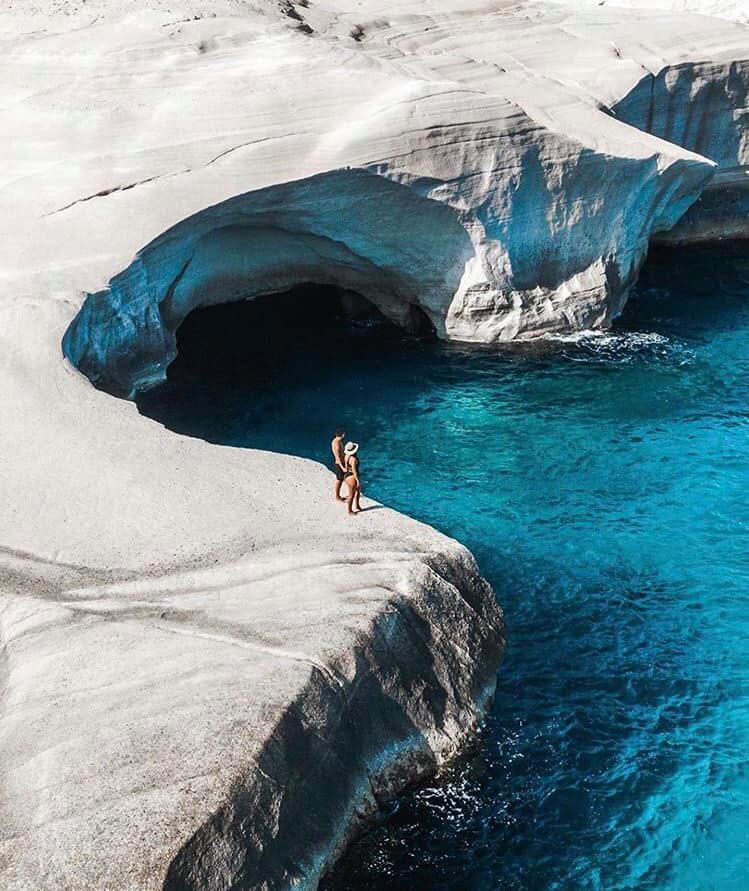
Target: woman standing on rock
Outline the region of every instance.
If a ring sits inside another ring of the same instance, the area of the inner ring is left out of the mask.
[[[348,488],[348,513],[352,515],[361,511],[360,501],[361,493],[361,482],[359,474],[360,466],[360,460],[357,453],[359,448],[358,443],[350,442],[346,444],[344,451],[345,461],[345,482]]]

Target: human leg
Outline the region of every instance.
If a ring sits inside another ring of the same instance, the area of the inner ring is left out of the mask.
[[[348,513],[352,515],[355,513],[354,504],[358,488],[353,478],[349,478],[347,481],[348,491]]]

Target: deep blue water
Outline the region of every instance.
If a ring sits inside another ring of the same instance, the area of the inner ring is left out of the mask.
[[[505,609],[510,640],[494,703],[477,752],[457,765],[444,778],[405,797],[380,826],[356,844],[326,888],[330,891],[548,889],[748,889],[749,874],[749,246],[742,250],[682,251],[649,260],[641,284],[613,333],[513,350],[469,350],[408,339],[383,326],[346,324],[298,342],[296,356],[283,349],[261,360],[262,374],[234,375],[248,354],[225,349],[224,379],[183,376],[142,401],[142,409],[173,427],[220,442],[243,444],[326,459],[331,427],[340,422],[361,443],[366,493],[454,535],[473,550]]]

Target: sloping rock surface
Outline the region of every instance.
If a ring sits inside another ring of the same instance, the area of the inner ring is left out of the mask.
[[[392,514],[366,524],[371,540],[352,534],[347,551],[315,536],[197,566],[164,572],[101,572],[14,556],[20,584],[3,597],[0,619],[3,646],[2,769],[0,879],[3,889],[172,889],[312,887],[331,857],[382,802],[456,753],[475,728],[492,693],[504,641],[500,612],[467,551]],[[311,473],[320,487],[308,499],[328,494],[321,471]]]
[[[730,229],[742,233],[741,190],[746,164],[747,28],[736,22],[700,16],[505,2],[307,2],[47,0],[5,7],[0,14],[0,403],[4,407],[0,436],[0,887],[13,889],[314,887],[323,868],[381,799],[442,763],[473,731],[491,692],[504,640],[501,613],[466,550],[432,530],[380,508],[349,522],[330,502],[331,474],[300,458],[218,447],[172,434],[140,416],[133,405],[92,387],[90,381],[125,395],[159,380],[173,355],[178,324],[197,305],[268,294],[308,280],[356,289],[401,325],[420,312],[444,338],[490,342],[605,325],[621,307],[653,233],[667,231],[711,183],[690,238],[723,232],[721,188],[738,189]]]

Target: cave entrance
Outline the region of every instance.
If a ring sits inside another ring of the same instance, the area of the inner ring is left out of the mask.
[[[304,283],[285,292],[192,310],[176,331],[177,357],[168,368],[165,382],[136,396],[139,412],[178,432],[224,444],[248,445],[247,430],[252,427],[253,415],[283,414],[289,392],[316,386],[325,387],[335,380],[356,379],[357,369],[373,360],[396,363],[407,352],[437,338],[428,317],[415,305],[408,308],[405,328],[387,319],[370,300],[355,292],[327,285]],[[356,399],[349,399],[353,404],[325,423],[334,425],[356,410]],[[251,444],[268,449],[272,443],[253,439]],[[236,436],[226,417],[236,417]]]
[[[359,348],[372,348],[383,341],[396,343],[406,335],[426,337],[434,334],[429,318],[417,307],[410,306],[405,330],[394,325],[367,299],[356,292],[331,286],[305,283],[286,291],[247,300],[199,308],[189,314],[177,330],[177,357],[167,370],[167,380],[174,382],[199,379],[230,385],[269,385],[291,360],[305,356],[318,361],[340,357],[342,362]]]

